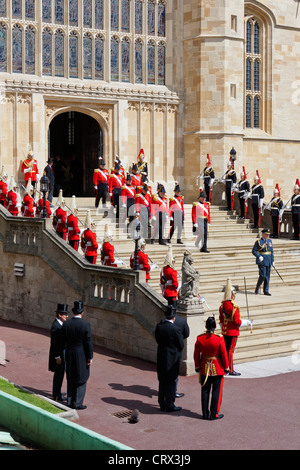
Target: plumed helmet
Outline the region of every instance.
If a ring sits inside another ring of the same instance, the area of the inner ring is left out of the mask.
[[[60,206],[64,204],[65,202],[64,198],[63,197],[63,190],[61,189],[60,188],[57,202],[58,207],[59,206]]]
[[[236,292],[234,288],[232,286],[231,281],[228,277],[226,284],[224,293],[224,297],[223,300],[226,301],[231,300],[232,294]]]
[[[71,212],[73,212],[78,209],[77,206],[76,201],[76,197],[74,194],[71,199],[71,203],[70,206]]]

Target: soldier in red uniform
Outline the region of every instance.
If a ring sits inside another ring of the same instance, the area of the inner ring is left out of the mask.
[[[42,196],[38,201],[36,207],[36,217],[38,218],[42,218],[43,212],[44,203],[44,199]],[[47,218],[50,218],[52,214],[52,213],[49,200],[47,199],[48,197],[48,193],[46,193],[46,199],[45,203],[46,207]]]
[[[184,199],[182,195],[181,197],[180,191],[180,187],[177,183],[174,190],[174,198],[169,198],[169,202],[170,224],[171,228],[170,230],[168,242],[170,243],[175,230],[177,229],[177,244],[183,244],[182,240],[181,242],[183,224],[184,220]]]
[[[219,309],[219,319],[222,330],[222,333],[224,337],[227,353],[229,361],[229,369],[230,375],[237,376],[242,375],[234,370],[233,365],[233,358],[234,352],[239,334],[239,330],[241,326],[250,326],[251,324],[250,320],[241,320],[240,314],[240,310],[239,306],[235,302],[236,291],[232,288],[230,279],[228,279],[225,289],[224,298],[221,305]]]
[[[106,207],[107,192],[108,188],[109,176],[108,170],[105,167],[105,163],[104,161],[101,157],[99,160],[99,168],[94,170],[93,178],[93,182],[94,188],[96,192],[95,203],[95,207],[98,208],[100,200],[101,198],[103,207]]]
[[[5,172],[3,168],[2,171],[0,181],[0,204],[4,206],[5,207],[7,207],[7,201],[8,187],[7,180],[8,176],[6,172]]]
[[[77,251],[78,251],[80,238],[80,230],[78,226],[78,220],[77,213],[78,211],[76,203],[76,197],[72,196],[71,204],[70,208],[71,212],[68,216],[67,218],[68,240],[69,245]]]
[[[17,216],[19,212],[18,205],[18,195],[16,191],[17,187],[17,185],[13,177],[11,177],[8,194],[7,195],[8,204],[7,208],[10,213],[14,216]]]
[[[114,173],[110,174],[109,177],[109,192],[112,198],[112,204],[116,209],[116,215],[117,223],[119,220],[119,215],[121,200],[120,202],[121,190],[122,186],[125,184],[125,180],[123,176],[120,172],[120,166],[117,162],[115,165]]]
[[[67,240],[67,212],[64,208],[65,206],[65,202],[63,198],[63,190],[59,190],[59,196],[57,202],[58,207],[54,213],[53,216],[53,225],[56,232],[63,240]]]
[[[147,184],[143,184],[142,191],[137,193],[135,199],[135,206],[137,214],[139,214],[139,218],[141,223],[141,234],[142,238],[149,239],[148,231],[149,233],[149,222],[151,215],[151,207],[152,197],[149,191]]]
[[[121,187],[121,194],[122,206],[125,212],[125,217],[127,216],[129,220],[129,224],[134,218],[134,206],[135,202],[136,190],[136,186],[132,184],[132,179],[130,175],[127,175],[126,182],[126,184]]]
[[[112,243],[112,232],[108,229],[108,225],[106,223],[104,233],[103,242],[101,250],[101,260],[103,265],[106,266],[110,266],[117,267],[117,262],[115,258],[115,251],[114,247]]]
[[[209,225],[211,220],[210,213],[210,204],[205,201],[205,193],[200,190],[198,202],[193,202],[192,212],[193,232],[197,234],[197,238],[195,244],[197,248],[202,240],[202,246],[200,250],[201,252],[205,252],[210,253],[207,249],[207,245],[208,223]]]
[[[35,202],[33,198],[33,187],[31,184],[31,180],[29,179],[27,183],[25,195],[23,199],[22,204],[21,211],[23,216],[28,217],[34,217],[34,212]]]
[[[96,234],[94,231],[95,225],[93,221],[90,216],[90,212],[88,209],[86,217],[85,224],[88,227],[84,231],[81,236],[81,247],[84,253],[85,259],[92,264],[96,264],[97,258],[97,252],[98,246]]]
[[[158,266],[154,262],[150,265],[148,256],[145,252],[146,243],[144,239],[140,238],[138,241],[138,258],[139,270],[142,270],[146,272],[146,280],[147,284],[150,279],[150,271]],[[130,260],[130,265],[133,270],[134,267],[134,261],[135,253],[134,251],[131,255]]]
[[[201,384],[201,393],[202,413],[203,419],[208,419],[213,420],[223,418],[224,415],[219,413],[221,405],[223,386],[223,376],[229,372],[228,358],[224,340],[224,338],[214,334],[216,323],[214,317],[209,317],[206,322],[206,333],[198,336],[194,348],[194,358],[195,370],[200,373],[199,381]],[[209,403],[210,393],[211,397],[210,408]]]
[[[168,204],[168,200],[165,195],[166,193],[165,189],[163,185],[158,185],[158,194],[152,196],[151,216],[154,223],[152,236],[151,239],[151,243],[154,244],[154,239],[158,236],[159,240],[159,244],[166,245],[167,243],[163,240],[164,236],[164,230],[167,217],[169,211]]]
[[[34,159],[34,155],[33,152],[29,152],[27,157],[28,158],[23,161],[22,166],[22,171],[24,174],[25,181],[25,185],[27,185],[29,179],[31,180],[31,184],[35,189],[36,184],[38,181],[39,177],[39,173],[37,165],[37,161]]]
[[[131,174],[130,174],[132,182],[132,184],[136,187],[140,186],[142,185],[142,181],[141,177],[138,173],[137,165],[134,162],[131,169]]]
[[[174,305],[174,307],[177,307],[178,289],[179,285],[177,276],[177,272],[174,266],[175,259],[172,254],[172,248],[170,247],[167,255],[165,258],[165,264],[161,271],[160,276],[160,285],[162,290],[162,294],[164,298],[168,301],[168,305]]]

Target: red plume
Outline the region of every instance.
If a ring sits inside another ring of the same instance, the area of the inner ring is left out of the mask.
[[[145,156],[143,148],[142,150],[141,148],[138,156],[138,159],[141,155]]]
[[[298,185],[299,189],[300,187],[299,178],[298,180],[297,178],[295,185]]]
[[[247,176],[245,169],[245,166],[243,166],[244,179],[246,180]]]
[[[208,153],[207,155],[207,163],[210,167],[211,164],[210,157]]]
[[[261,184],[261,181],[258,170],[256,170],[256,173],[259,179],[259,183]]]
[[[232,154],[230,157],[231,169],[233,169],[233,163]]]
[[[276,190],[278,191],[278,195],[280,198],[280,189],[278,184],[277,182],[275,189]]]

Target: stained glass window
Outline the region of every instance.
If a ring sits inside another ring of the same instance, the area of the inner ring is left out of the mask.
[[[255,91],[259,91],[260,87],[260,82],[259,78],[260,70],[260,65],[258,60],[255,60],[254,63],[254,89]]]
[[[43,0],[42,3],[42,16],[43,22],[51,22],[51,0]]]
[[[136,0],[135,3],[135,33],[138,34],[142,34],[143,16],[143,4],[141,0]]]
[[[129,32],[130,28],[130,0],[122,0],[122,31],[127,32]]]
[[[111,0],[111,29],[114,30],[118,30],[119,28],[119,0]]]
[[[158,36],[165,36],[165,4],[161,2],[158,5]]]
[[[12,64],[13,72],[16,73],[22,73],[22,30],[20,26],[16,24],[13,28],[12,33]]]
[[[0,0],[0,16],[2,17],[6,17],[6,0]]]
[[[148,84],[155,84],[155,47],[154,43],[150,42],[147,47],[147,52],[148,72]]]
[[[252,97],[248,96],[246,98],[246,126],[247,128],[251,128],[251,98]]]
[[[259,128],[261,123],[260,115],[262,115],[263,98],[261,81],[264,78],[262,77],[263,57],[260,53],[260,28],[259,24],[255,18],[251,18],[247,20],[246,27],[246,35],[245,48],[246,52],[245,73],[245,97],[246,101],[245,106],[245,124],[247,128]]]
[[[111,80],[114,81],[119,81],[119,43],[118,38],[114,37],[111,40]]]
[[[6,72],[7,70],[7,30],[5,25],[4,24],[0,24],[0,71],[2,72]]]
[[[69,24],[72,26],[78,26],[78,0],[69,0]]]
[[[95,28],[103,30],[103,0],[95,0]]]
[[[89,35],[85,35],[83,39],[83,63],[84,61],[83,68],[83,77],[86,79],[91,79],[92,77],[92,37]]]
[[[91,28],[92,26],[92,0],[84,0],[83,7],[84,8],[83,13],[83,23],[84,27],[88,27]]]
[[[25,3],[25,18],[28,19],[35,19],[35,0],[26,0]]]
[[[251,61],[249,58],[246,61],[246,90],[251,90],[252,86],[251,71],[252,66]]]
[[[141,41],[137,40],[135,43],[135,82],[138,83],[142,83],[143,81],[142,65],[143,61],[142,59],[143,57],[143,46]]]
[[[158,45],[157,58],[158,62],[157,66],[158,74],[158,84],[160,85],[164,85],[165,83],[165,46],[164,44],[160,44]]]
[[[254,128],[259,128],[259,108],[260,104],[259,101],[259,97],[255,96],[254,99],[254,120],[253,124]]]
[[[148,34],[150,35],[154,35],[155,33],[155,4],[153,0],[149,0],[147,6],[148,4],[148,8],[147,13],[148,13],[147,18],[147,22]]]
[[[60,76],[60,77],[64,76],[64,35],[62,31],[57,31],[55,35],[55,76]]]
[[[22,5],[21,0],[12,0],[12,17],[15,18],[21,19],[22,15]]]
[[[246,51],[247,53],[251,53],[252,47],[251,47],[252,29],[252,25],[250,21],[251,20],[248,20],[246,26]]]
[[[104,46],[104,42],[102,37],[98,36],[95,40],[95,78],[101,80],[104,78],[103,67],[103,58]]]
[[[130,80],[130,44],[128,38],[124,38],[122,42],[122,68],[121,66],[122,74],[122,81],[125,82],[129,82]]]
[[[55,0],[55,23],[59,24],[63,24],[64,22],[64,0]]]
[[[256,21],[254,25],[254,54],[259,54],[260,52],[260,46],[259,41],[260,43],[259,32],[259,25],[257,21]]]
[[[25,35],[25,73],[30,74],[34,74],[35,72],[35,32],[33,28],[29,26],[26,30]]]
[[[43,38],[43,74],[46,75],[52,75],[52,35],[50,30],[46,29],[45,29],[42,36]]]
[[[69,76],[72,78],[78,78],[78,38],[76,34],[77,33],[71,33],[69,39]]]

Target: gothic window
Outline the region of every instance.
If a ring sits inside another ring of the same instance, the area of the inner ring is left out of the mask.
[[[70,0],[69,3],[69,22],[70,26],[78,26],[78,0]]]
[[[58,30],[55,35],[55,76],[63,77],[64,75],[64,36],[63,32]]]
[[[253,127],[255,128],[259,128],[260,118],[260,100],[258,96],[255,96],[254,99],[253,105],[254,109],[253,114]]]
[[[51,22],[51,0],[42,0],[42,16],[43,22]]]
[[[43,40],[43,64],[42,71],[43,75],[52,75],[52,35],[50,30],[46,29],[43,32],[42,36]]]
[[[6,17],[6,0],[0,0],[0,16],[2,17]]]
[[[111,42],[111,80],[114,81],[119,81],[119,42],[118,38],[114,37],[112,37]]]
[[[262,68],[263,58],[260,52],[262,50],[261,45],[261,29],[258,21],[254,16],[246,22],[246,47],[245,82],[246,86],[245,121],[246,128],[260,128],[261,126],[262,87],[261,72]]]
[[[16,24],[13,28],[12,33],[12,71],[15,73],[22,73],[22,30],[20,26]]]
[[[35,0],[26,0],[25,3],[25,18],[30,20],[34,20],[35,18]]]
[[[259,25],[257,21],[255,21],[254,26],[254,39],[253,43],[254,54],[259,54],[260,48],[260,44],[259,29],[260,31]]]
[[[251,97],[248,95],[246,98],[246,127],[251,127],[251,121],[252,123],[251,116]]]
[[[84,7],[83,16],[83,26],[86,27],[91,28],[92,26],[92,0],[84,0],[83,7]]]
[[[69,74],[70,78],[78,78],[78,37],[76,33],[71,31],[69,39]]]
[[[35,32],[33,28],[29,26],[26,30],[25,35],[25,73],[30,74],[35,74]]]
[[[259,75],[260,71],[259,61],[257,58],[254,62],[254,68],[253,77],[254,83],[253,85],[254,91],[259,91],[260,89],[260,79]]]
[[[142,65],[143,63],[143,45],[141,41],[139,40],[138,39],[135,43],[135,82],[138,83],[142,83],[143,81]]]
[[[83,68],[84,68],[83,73],[83,77],[86,79],[91,79],[92,77],[92,39],[91,35],[87,34],[86,34],[83,39],[83,57],[84,61]]]
[[[136,0],[135,3],[135,33],[138,34],[142,34],[143,30],[142,26],[143,24],[143,4],[141,0]]]
[[[111,0],[111,29],[115,31],[119,29],[119,0]]]
[[[103,80],[104,76],[103,66],[104,50],[104,42],[102,37],[98,36],[95,40],[95,79],[102,80]]]
[[[6,72],[7,70],[7,30],[5,25],[4,24],[0,24],[0,72]]]
[[[154,0],[149,0],[147,6],[147,13],[148,11],[147,19],[147,23],[148,35],[155,35],[155,5]]]
[[[103,0],[95,0],[95,28],[103,30]]]
[[[155,45],[152,41],[148,43],[147,50],[148,74],[148,84],[155,84]]]
[[[130,28],[130,0],[122,0],[122,31],[125,32],[129,32]]]
[[[248,58],[246,61],[246,90],[251,90],[252,86],[251,81],[251,60]]]
[[[128,38],[124,38],[122,41],[121,47],[122,61],[122,69],[121,67],[122,75],[122,81],[125,82],[129,82],[130,80],[130,44]]]
[[[159,2],[158,7],[158,36],[165,36],[165,5],[163,2]]]
[[[55,0],[55,23],[59,24],[63,24],[64,22],[64,0]]]
[[[157,59],[158,63],[157,67],[158,71],[158,84],[160,85],[164,85],[165,83],[165,45],[162,43],[161,42],[158,46]]]
[[[22,4],[21,0],[12,0],[12,17],[14,18],[21,19],[22,15]]]

